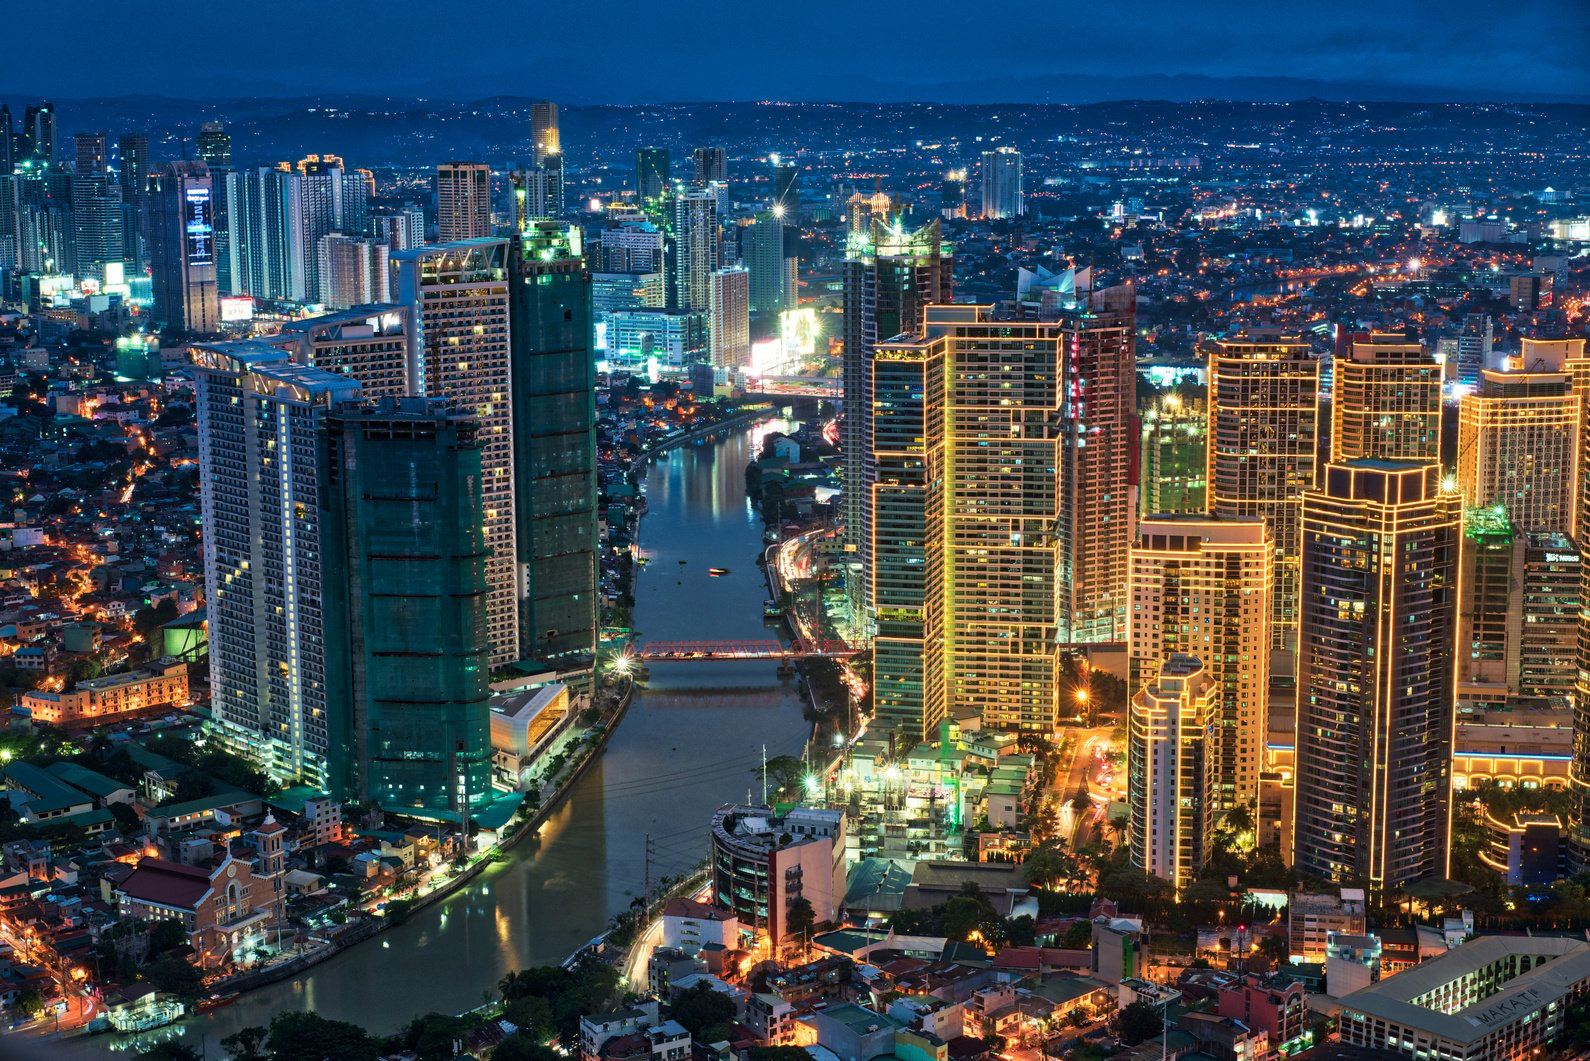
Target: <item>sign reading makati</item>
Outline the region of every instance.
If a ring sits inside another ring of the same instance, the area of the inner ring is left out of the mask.
[[[1466,1020],[1477,1027],[1489,1029],[1506,1022],[1516,1016],[1539,1009],[1547,1001],[1541,989],[1531,987],[1520,991],[1505,999],[1477,1012],[1465,1015]]]

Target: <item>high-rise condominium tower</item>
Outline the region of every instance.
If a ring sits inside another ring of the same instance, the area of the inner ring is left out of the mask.
[[[715,368],[736,369],[744,367],[750,361],[749,296],[749,273],[742,267],[716,270],[710,277],[710,305],[708,317],[709,361]]]
[[[866,237],[851,236],[844,269],[844,338],[843,387],[845,415],[840,428],[845,471],[842,510],[845,552],[866,571],[871,560],[872,532],[868,499],[873,479],[872,406],[872,355],[878,343],[919,330],[924,306],[952,301],[951,246],[942,242],[937,219],[914,231],[875,221]],[[870,574],[851,580],[852,598],[858,623],[866,623]]]
[[[150,176],[145,204],[146,227],[156,319],[171,327],[193,334],[212,334],[218,329],[219,313],[212,185],[209,171],[203,162],[171,162],[155,169]]]
[[[1458,481],[1467,505],[1503,508],[1514,525],[1525,531],[1578,535],[1576,502],[1581,472],[1580,403],[1590,397],[1577,394],[1562,348],[1531,343],[1525,351],[1534,355],[1527,364],[1521,356],[1507,357],[1499,368],[1484,369],[1476,390],[1462,396],[1459,409]]]
[[[494,666],[520,659],[516,565],[513,378],[510,338],[508,239],[487,238],[431,245],[393,255],[397,301],[410,313],[410,392],[444,400],[474,415],[480,422],[485,537],[491,556],[487,571],[489,590],[486,613]]]
[[[1128,799],[1132,832],[1131,861],[1137,868],[1169,882],[1178,893],[1195,881],[1202,864],[1209,830],[1207,791],[1213,786],[1211,752],[1219,717],[1219,687],[1198,657],[1177,653],[1156,666],[1143,687],[1133,696],[1128,709]]]
[[[1144,520],[1131,551],[1130,585],[1131,611],[1128,644],[1133,689],[1142,687],[1173,654],[1198,656],[1216,683],[1218,708],[1210,739],[1211,787],[1202,797],[1211,831],[1222,815],[1240,807],[1255,811],[1266,732],[1266,707],[1269,688],[1269,600],[1273,592],[1273,548],[1267,526],[1256,517],[1226,519],[1197,515]]]
[[[990,219],[1006,219],[1022,216],[1025,212],[1023,188],[1022,157],[1017,148],[1005,146],[981,154],[982,212],[984,217]]]
[[[675,300],[670,308],[706,313],[710,309],[711,275],[719,266],[719,224],[717,195],[712,188],[690,188],[676,195],[673,201],[675,254],[673,286]]]
[[[1253,330],[1220,342],[1210,358],[1208,476],[1210,513],[1223,518],[1258,516],[1268,525],[1275,551],[1274,584],[1271,635],[1275,648],[1295,649],[1301,544],[1301,500],[1303,491],[1315,486],[1319,427],[1319,363],[1301,336]]]
[[[946,403],[948,341],[939,337],[918,341],[885,343],[869,361],[873,414],[870,422],[872,482],[866,505],[877,534],[868,579],[876,616],[873,694],[875,727],[894,731],[907,746],[931,736],[945,716],[944,625],[946,619],[944,594]]]
[[[727,172],[726,149],[720,146],[707,146],[694,149],[695,183],[703,185],[715,182],[722,183],[727,181]]]
[[[796,307],[797,294],[790,282],[790,271],[787,263],[793,260],[793,253],[786,247],[789,242],[785,221],[769,213],[758,214],[752,223],[740,228],[741,260],[750,273],[750,308],[761,315]]]
[[[1299,871],[1334,882],[1363,881],[1376,890],[1390,890],[1423,878],[1447,875],[1450,828],[1450,774],[1461,496],[1441,491],[1439,465],[1377,459],[1327,464],[1322,488],[1304,494],[1294,862]]]
[[[773,194],[771,202],[771,210],[776,216],[793,220],[799,215],[801,202],[800,175],[799,167],[792,164],[778,163],[775,157],[773,168]]]
[[[239,342],[195,346],[206,587],[213,717],[225,740],[261,763],[270,776],[330,788],[338,780],[332,762],[345,745],[340,716],[348,706],[333,695],[329,676],[327,604],[323,571],[330,545],[324,540],[321,514],[327,502],[321,464],[326,416],[336,404],[360,399],[360,386],[349,378],[288,362],[286,353],[263,343]]]
[[[438,222],[438,242],[445,243],[492,236],[495,232],[492,223],[490,169],[486,164],[473,162],[450,162],[438,166],[435,186]]]
[[[1458,703],[1471,710],[1510,710],[1513,697],[1572,697],[1576,678],[1577,625],[1581,568],[1577,545],[1565,535],[1545,531],[1525,532],[1508,520],[1505,509],[1499,506],[1466,510],[1461,555],[1460,599],[1456,662]]]
[[[1332,415],[1331,460],[1337,463],[1362,459],[1438,462],[1441,458],[1441,366],[1422,344],[1392,333],[1372,333],[1353,336],[1348,356],[1335,358]]]
[[[594,659],[598,632],[598,556],[595,373],[591,274],[584,254],[580,228],[561,222],[541,220],[517,235],[509,249],[512,373],[514,497],[516,506],[520,657],[570,663]]]
[[[1124,639],[1127,555],[1132,517],[1129,482],[1131,387],[1119,391],[1116,357],[1131,350],[1097,334],[1102,308],[1131,296],[1115,289],[1086,295],[1047,320],[997,313],[991,306],[926,306],[916,335],[878,343],[868,357],[870,418],[864,478],[869,545],[864,568],[877,625],[877,708],[912,735],[930,730],[949,703],[977,708],[990,728],[1040,732],[1052,730],[1057,712],[1057,673],[1065,631],[1082,628]],[[1073,451],[1086,447],[1105,451],[1100,461],[1089,461]],[[1075,402],[1074,395],[1091,387],[1098,403]],[[1093,521],[1092,534],[1080,534],[1070,521]],[[1126,402],[1120,418],[1107,402]]]
[[[1126,583],[1135,512],[1132,473],[1136,371],[1135,352],[1135,290],[1127,285],[1081,293],[1073,308],[1061,309],[1058,319],[1064,331],[1063,372],[1068,385],[1061,413],[1059,540],[1063,562],[1058,576],[1060,641],[1092,644],[1124,640],[1127,627]]]

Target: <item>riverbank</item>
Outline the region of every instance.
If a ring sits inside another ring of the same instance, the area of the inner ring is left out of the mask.
[[[442,886],[412,900],[403,920],[396,921],[377,915],[368,915],[330,939],[327,945],[274,966],[243,973],[213,985],[212,994],[241,994],[297,976],[365,941],[372,939],[396,927],[422,910],[457,893],[498,862],[498,858],[537,832],[558,809],[602,752],[634,700],[637,685],[630,681],[610,712],[591,726],[586,735],[594,734],[580,757],[533,814],[522,821],[467,868]]]
[[[586,734],[596,734],[595,740],[586,740],[572,769],[566,768],[554,791],[542,799],[538,808],[462,872],[438,888],[410,901],[404,920],[467,887],[497,861],[498,856],[509,851],[540,830],[598,758],[635,699],[637,685],[630,679],[611,712],[598,720]],[[296,976],[403,922],[372,915],[338,933],[327,945],[265,969],[252,970],[216,984],[212,989],[214,994],[242,993]],[[703,427],[648,448],[632,470],[641,471],[667,450],[777,416],[778,408],[767,406],[743,411],[723,421]],[[639,578],[637,567],[630,586]]]
[[[646,880],[691,878],[706,853],[711,815],[725,802],[747,798],[763,756],[798,755],[809,730],[796,689],[766,662],[673,662],[654,666],[645,688],[637,687],[599,754],[568,758],[556,781],[571,784],[565,793],[552,795],[503,856],[444,899],[413,911],[402,924],[383,925],[379,940],[342,948],[332,959],[241,995],[233,1003],[183,1021],[169,1032],[187,1045],[221,1057],[220,1040],[249,1026],[267,1026],[278,1013],[313,1011],[329,1019],[355,1022],[383,1035],[398,1031],[415,1015],[431,1012],[465,1013],[492,1001],[498,980],[511,971],[557,964],[609,928],[615,916],[630,911]],[[768,595],[760,572],[750,563],[734,563],[732,574],[714,577],[707,570],[727,557],[750,557],[762,548],[762,526],[745,498],[743,468],[771,427],[753,425],[701,444],[679,446],[652,463],[645,482],[650,502],[644,533],[646,552],[656,558],[639,582],[635,619],[657,639],[740,640],[764,637],[762,603]],[[126,1057],[127,1038],[100,1036],[55,1043],[60,1061],[109,1061]],[[599,709],[612,712],[616,697],[607,696]]]

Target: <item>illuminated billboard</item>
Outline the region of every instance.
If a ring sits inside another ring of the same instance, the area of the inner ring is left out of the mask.
[[[810,357],[815,354],[820,329],[815,308],[805,307],[782,311],[779,315],[780,337],[783,348],[783,356],[787,359]]]
[[[214,264],[214,255],[211,189],[207,187],[187,187],[185,191],[185,209],[184,218],[186,261],[190,266]]]
[[[254,300],[248,296],[224,297],[219,300],[219,312],[221,322],[226,323],[246,322],[252,320],[254,316]]]

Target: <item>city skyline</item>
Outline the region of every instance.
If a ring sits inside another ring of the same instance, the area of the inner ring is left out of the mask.
[[[1589,1035],[1590,946],[1538,933],[1590,918],[1590,150],[1590,106],[1396,103],[783,104],[592,106],[555,62],[535,97],[187,101],[0,97],[0,709],[1,1005],[23,1036],[76,1038],[87,1056],[172,1024],[150,1061],[216,1056],[363,1061],[396,1052],[520,1061],[745,1061],[748,1043],[797,1061],[1024,1061],[1032,1044],[1061,1061],[1137,1056],[1355,1061],[1354,1046],[1491,1061],[1583,1061],[1551,1049]],[[1078,13],[1090,91],[1134,77],[1154,50],[1235,77],[1285,61],[1294,75],[1387,69],[1392,54],[1483,91],[1526,41],[1546,78],[1564,48],[1525,10],[1498,36],[1420,8],[1301,15],[1232,3],[1191,15],[1156,0],[1130,16]],[[756,78],[771,91],[793,57],[810,85],[1055,81],[1039,58],[992,53],[1010,32],[944,35],[919,76],[884,48],[856,76],[833,71],[878,14],[832,18],[803,10]],[[476,66],[443,66],[462,36],[438,44],[425,74],[488,78],[519,20],[474,39]],[[888,38],[902,47],[976,17],[929,8]],[[691,44],[756,29],[764,16],[722,13]],[[677,18],[633,47],[667,49],[690,20]],[[300,54],[278,49],[270,75],[296,76]],[[690,79],[707,93],[733,62]]]

